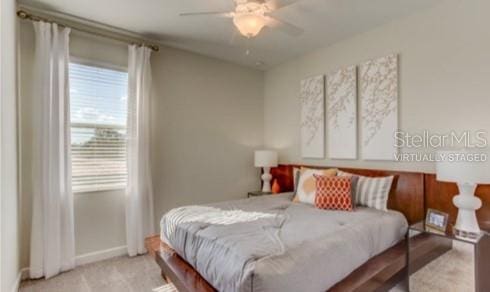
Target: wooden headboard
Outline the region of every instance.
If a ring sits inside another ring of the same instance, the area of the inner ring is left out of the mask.
[[[404,214],[410,224],[415,223],[424,219],[425,210],[424,201],[424,173],[411,172],[365,169],[343,168],[336,167],[340,170],[365,176],[376,177],[393,175],[394,179],[390,193],[388,204],[389,209],[396,210]],[[296,167],[306,166],[306,165],[281,165],[271,169],[272,179],[277,179],[282,191],[285,192],[294,190],[294,185],[293,168]],[[307,166],[311,168],[330,168],[327,166]]]
[[[411,224],[424,219],[427,209],[432,208],[449,214],[449,223],[454,225],[457,215],[457,209],[452,202],[452,198],[459,193],[456,183],[437,182],[435,175],[415,172],[364,169],[346,168],[337,168],[344,171],[370,177],[394,175],[395,179],[392,186],[388,203],[389,208],[402,212]],[[281,190],[285,192],[294,190],[293,168],[303,166],[311,168],[330,168],[327,166],[313,166],[289,164],[291,165],[281,165],[271,169],[273,179],[277,179],[281,187]],[[476,190],[476,194],[482,201],[483,205],[476,213],[481,228],[490,231],[490,185],[479,185]]]

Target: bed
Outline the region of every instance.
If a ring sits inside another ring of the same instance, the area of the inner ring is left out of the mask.
[[[175,284],[180,291],[339,291],[352,290],[365,291],[386,290],[405,277],[407,271],[404,241],[407,225],[422,220],[424,212],[424,177],[422,173],[356,169],[341,169],[350,172],[367,176],[395,175],[388,204],[391,210],[387,212],[366,208],[358,208],[354,213],[318,210],[308,205],[291,202],[292,193],[199,206],[190,206],[173,210],[162,219],[162,235],[156,258],[164,276]],[[292,168],[297,165],[282,165],[272,170],[272,174],[286,190],[292,190]]]
[[[382,211],[370,208],[359,207],[353,212],[320,210],[311,205],[292,202],[292,192],[280,195],[266,196],[202,206],[188,206],[175,209],[166,214],[161,220],[162,240],[170,246],[185,260],[208,282],[219,291],[251,292],[270,291],[326,291],[372,257],[393,246],[404,238],[408,225],[404,215],[396,211]]]

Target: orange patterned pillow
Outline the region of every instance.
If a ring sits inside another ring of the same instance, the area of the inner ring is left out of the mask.
[[[336,210],[351,211],[353,210],[352,204],[351,187],[351,178],[349,177],[333,176],[335,177],[314,175],[316,182],[316,186],[315,205],[317,208],[324,209]]]

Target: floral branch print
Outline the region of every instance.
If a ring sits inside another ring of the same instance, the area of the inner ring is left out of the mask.
[[[302,80],[301,83],[300,99],[301,107],[301,131],[306,134],[306,139],[304,142],[307,146],[311,144],[319,132],[323,130],[324,114],[323,104],[324,94],[324,76],[317,76],[308,79]]]
[[[327,77],[327,89],[328,103],[327,116],[330,126],[336,129],[340,126],[339,121],[340,117],[347,116],[347,122],[344,126],[348,128],[352,127],[355,121],[356,115],[355,107],[356,93],[356,73],[355,66],[351,66],[332,73]],[[352,106],[354,106],[354,110],[352,110]]]
[[[365,131],[363,144],[367,146],[377,134],[383,124],[385,119],[392,113],[397,111],[397,93],[398,89],[397,70],[397,56],[393,54],[388,56],[366,62],[360,67],[360,89],[362,104],[362,114],[361,118],[364,126],[363,131]]]

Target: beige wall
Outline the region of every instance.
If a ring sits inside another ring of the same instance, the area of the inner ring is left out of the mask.
[[[236,198],[246,198],[246,192],[259,187],[259,171],[253,167],[253,150],[262,145],[263,141],[263,73],[228,63],[171,48],[162,48],[161,52],[153,55],[152,60],[154,95],[152,106],[152,159],[153,181],[155,196],[155,214],[157,224],[161,216],[166,210],[184,204],[196,204]]]
[[[300,158],[299,122],[300,108],[298,96],[300,79],[317,74],[323,74],[340,67],[360,63],[371,58],[382,56],[394,52],[399,53],[400,58],[399,67],[400,88],[399,101],[399,126],[403,131],[420,132],[425,129],[435,132],[444,133],[449,131],[476,130],[483,129],[490,132],[489,110],[490,106],[490,22],[487,12],[490,11],[490,1],[482,0],[460,1],[444,1],[436,7],[383,26],[328,47],[323,48],[276,67],[266,72],[264,96],[265,110],[265,141],[266,145],[280,149],[280,161],[285,162],[301,162],[311,164],[430,171],[434,171],[433,163],[405,163],[366,161],[330,160],[305,160]]]
[[[263,73],[214,59],[174,49],[161,47],[161,51],[151,56],[154,89],[152,95],[152,161],[155,204],[155,219],[157,223],[164,211],[179,205],[245,197],[247,191],[259,188],[258,170],[253,167],[253,149],[263,144]],[[75,194],[75,221],[76,255],[82,255],[125,245],[124,191],[110,191]],[[29,115],[32,96],[30,89],[33,58],[33,31],[31,22],[23,22],[21,26],[21,82],[22,164],[22,192],[24,197],[22,205],[22,266],[29,266],[29,244],[31,199],[30,170],[31,134]],[[127,50],[126,45],[73,32],[71,38],[70,49],[72,56],[127,67]]]
[[[17,148],[17,115],[16,98],[17,94],[16,45],[16,33],[17,23],[15,13],[16,4],[14,0],[1,0],[0,5],[0,167],[0,287],[0,291],[13,291],[17,282],[19,270],[19,236],[18,203]]]

